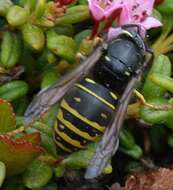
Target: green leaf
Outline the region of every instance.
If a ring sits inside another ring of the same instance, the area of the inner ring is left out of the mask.
[[[6,179],[3,185],[2,190],[24,190],[24,186],[22,182],[21,184],[21,177],[19,176],[11,176],[13,177],[8,177],[10,178]]]
[[[24,184],[27,188],[36,189],[40,188],[44,186],[49,182],[53,175],[52,168],[45,163],[39,160],[36,160],[28,167],[23,176],[23,182]]]
[[[49,69],[46,73],[45,71],[41,84],[41,89],[43,89],[47,88],[52,85],[56,83],[55,82],[59,79],[58,78],[61,76],[57,73],[58,72],[52,69],[50,71]]]
[[[120,130],[120,138],[119,136],[120,140],[120,145],[124,147],[125,149],[129,149],[133,148],[134,144],[135,146],[135,141],[132,133],[126,129],[125,128],[122,128],[121,132]]]
[[[29,18],[29,14],[27,10],[19,6],[15,5],[13,6],[11,6],[8,11],[7,16],[7,20],[10,25],[15,27],[20,26],[26,23],[28,18]]]
[[[56,105],[52,106],[48,112],[43,116],[42,121],[47,127],[48,128],[49,126],[49,130],[53,128],[54,128],[55,123],[57,116],[57,114],[59,106],[57,103]]]
[[[21,139],[24,140],[25,140],[32,143],[33,144],[38,144],[36,145],[40,144],[41,140],[41,136],[39,132],[34,132],[34,133],[23,135],[25,136],[20,137],[20,141]]]
[[[32,129],[33,128],[37,130],[41,133],[45,133],[46,134],[51,138],[53,137],[53,129],[50,127],[41,122],[35,122],[34,124],[33,122]],[[30,130],[31,128],[29,128],[25,130],[28,131],[30,134]]]
[[[0,135],[0,159],[6,166],[8,175],[12,175],[20,173],[24,171],[33,160],[34,159],[41,153],[43,152],[43,148],[37,145],[33,145],[32,143],[28,142],[25,140],[20,139],[16,140],[14,140],[9,137],[5,135]]]
[[[6,173],[6,168],[4,163],[0,161],[0,187],[1,187],[4,181]]]
[[[147,100],[156,99],[154,98],[159,98],[163,97],[166,91],[164,88],[162,88],[156,84],[151,81],[150,76],[154,73],[161,74],[168,77],[171,75],[171,65],[170,61],[168,57],[163,55],[160,55],[160,56],[156,58],[147,76],[144,84],[142,93],[146,99]]]
[[[135,144],[132,149],[128,149],[122,148],[120,146],[120,149],[123,153],[128,155],[135,159],[140,159],[143,155],[143,151],[140,146],[139,146],[136,144]]]
[[[56,25],[54,28],[55,32],[60,35],[65,35],[71,37],[75,36],[74,35],[75,30],[74,32],[74,26],[70,24],[62,24],[60,25]]]
[[[91,34],[91,30],[89,29],[85,29],[87,30],[84,30],[76,34],[74,38],[75,41],[79,46],[82,41],[84,39]]]
[[[173,8],[173,4],[172,0],[164,0],[157,8],[159,11],[165,14],[166,12],[168,14],[172,14]]]
[[[96,151],[97,143],[91,143],[93,144],[89,144],[85,150],[81,150],[73,153],[68,156],[67,158],[62,161],[62,164],[64,164],[66,168],[78,169],[87,168],[89,164],[91,159],[95,152]],[[110,174],[112,171],[112,167],[109,162],[108,165],[104,168],[103,173],[106,174]]]
[[[5,100],[0,99],[0,133],[4,133],[14,130],[16,127],[16,120],[15,115],[13,111],[13,109],[10,103]]]
[[[52,135],[52,138],[47,135],[48,134],[42,133],[41,134],[41,144],[47,151],[49,153],[55,156],[56,156],[56,146],[54,140]]]
[[[150,80],[154,83],[160,87],[165,89],[170,92],[173,93],[173,78],[166,76],[162,74],[152,73],[154,74],[150,75]]]
[[[68,8],[65,15],[61,17],[58,17],[56,21],[56,23],[57,25],[62,24],[74,24],[79,23],[86,20],[90,18],[90,15],[88,6],[84,5],[78,5],[76,6],[75,6]]]
[[[49,184],[44,187],[43,190],[58,190],[57,184],[52,182],[52,183]]]
[[[1,16],[5,16],[6,15],[8,10],[13,4],[11,0],[0,0],[0,14]]]
[[[30,24],[25,24],[22,29],[23,40],[32,48],[39,51],[44,47],[45,41],[44,33],[42,29],[34,25]]]
[[[20,98],[26,95],[28,91],[28,87],[29,88],[27,83],[23,81],[19,80],[15,80],[8,82],[5,84],[1,86],[0,87],[0,98],[10,101],[12,101]]]
[[[59,35],[55,32],[52,30],[51,30],[47,32],[47,47],[49,50],[62,58],[63,58],[71,62],[74,62],[75,58],[75,57],[77,46],[74,40],[70,37],[63,35]]]
[[[140,112],[140,116],[145,122],[153,124],[160,123],[162,123],[166,121],[169,121],[169,118],[172,118],[173,114],[173,110],[172,109],[164,110],[154,110],[147,107],[142,107],[144,108],[141,108]],[[168,105],[168,101],[164,98],[154,98],[156,99],[148,100],[148,104],[149,103],[153,105],[159,106],[163,106]]]
[[[36,8],[34,13],[36,17],[37,18],[41,18],[44,14],[46,6],[46,0],[37,0]]]
[[[173,134],[170,134],[168,138],[168,143],[170,147],[173,147]]]
[[[33,129],[36,131],[40,132],[41,136],[41,143],[42,147],[44,147],[48,153],[52,154],[52,155],[56,156],[56,147],[53,136],[53,132],[54,132],[52,128],[48,126],[43,123],[39,122],[35,122],[32,127],[32,128],[29,128],[25,130],[29,133],[33,133]]]

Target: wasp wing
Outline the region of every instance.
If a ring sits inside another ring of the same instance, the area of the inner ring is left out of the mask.
[[[54,85],[44,90],[40,91],[33,100],[27,109],[25,113],[25,124],[28,124],[39,117],[42,114],[46,112],[49,108],[60,100],[68,90],[72,87],[74,83],[84,76],[88,74],[88,73],[95,64],[99,59],[101,57],[103,48],[103,44],[98,46],[92,54],[82,63],[75,69],[63,77]]]
[[[120,100],[118,108],[112,124],[110,127],[106,128],[105,132],[102,138],[97,147],[96,152],[91,160],[88,168],[85,174],[85,178],[87,179],[91,179],[96,177],[100,175],[105,167],[108,163],[112,156],[114,155],[118,148],[119,144],[119,140],[118,135],[119,137],[119,131],[123,123],[127,108],[133,92],[133,90],[140,79],[141,77],[141,73],[137,76],[132,78],[129,82],[125,90],[121,99]]]

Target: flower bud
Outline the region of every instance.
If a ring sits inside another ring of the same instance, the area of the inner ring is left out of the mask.
[[[46,0],[38,0],[36,5],[35,14],[36,18],[41,18],[43,15],[45,11],[46,5]]]
[[[7,14],[7,20],[9,24],[15,27],[20,26],[26,23],[29,16],[29,14],[27,10],[19,6],[15,6],[17,5],[10,7]]]
[[[40,50],[44,47],[45,39],[43,31],[38,27],[34,25],[28,24],[27,24],[23,26],[22,32],[24,41],[31,47],[34,49],[39,51]]]
[[[18,63],[21,53],[21,41],[20,36],[14,33],[10,32],[5,32],[7,33],[4,33],[1,45],[1,51],[0,55],[1,61],[0,65],[4,68],[8,68],[8,69],[13,67]]]
[[[75,59],[76,51],[76,44],[74,40],[70,37],[63,35],[57,35],[56,32],[55,32],[51,30],[47,32],[47,46],[50,51],[64,59],[69,61],[73,63]]]
[[[5,16],[8,10],[13,4],[11,1],[12,0],[0,0],[0,14],[1,16]]]

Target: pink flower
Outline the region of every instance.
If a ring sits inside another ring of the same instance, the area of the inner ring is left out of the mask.
[[[154,5],[154,1],[156,0],[124,0],[125,7],[124,5],[118,23],[120,25],[133,24],[137,24],[143,27],[144,30],[148,30],[148,29],[157,27],[162,26],[161,22],[153,17],[150,17]]]
[[[118,9],[122,8],[122,3],[124,2],[117,0],[119,1],[115,0],[88,0],[89,6],[90,11],[92,16],[94,19],[94,20],[98,21],[102,21],[106,19],[113,14],[113,12],[117,10]]]
[[[123,1],[121,0],[88,0],[89,5],[89,9],[95,23],[94,24],[94,25],[91,36],[90,37],[91,39],[98,35],[99,33],[103,32],[103,31],[111,26],[115,19],[115,18],[119,16],[123,6]],[[99,27],[101,22],[105,21],[105,20],[107,21],[104,26],[102,30],[100,31],[99,32]]]
[[[156,18],[149,16],[151,15],[155,0],[123,0],[123,7],[120,15],[118,19],[118,26],[126,25],[131,24],[135,24],[141,26],[142,32],[145,37],[145,34],[148,29],[157,27],[162,26],[162,23],[158,20]],[[119,35],[122,31],[122,29],[120,28],[113,28],[111,27],[108,32],[108,39],[110,39],[114,38]]]

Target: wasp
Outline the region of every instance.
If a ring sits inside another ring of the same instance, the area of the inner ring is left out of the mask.
[[[58,148],[66,152],[71,152],[79,150],[86,147],[87,144],[96,140],[98,136],[102,135],[101,141],[99,143],[95,154],[90,163],[85,175],[86,179],[94,178],[101,174],[102,171],[108,162],[118,149],[119,140],[118,139],[119,131],[123,123],[128,105],[132,94],[146,66],[146,55],[148,51],[151,54],[150,59],[151,62],[153,58],[153,52],[149,49],[145,39],[142,34],[140,26],[136,25],[125,25],[120,27],[121,31],[115,38],[109,41],[105,40],[96,47],[93,51],[79,66],[63,77],[54,85],[45,90],[42,91],[36,96],[27,109],[25,115],[25,122],[28,123],[37,118],[43,113],[47,111],[51,106],[60,101],[60,107],[57,116],[57,120],[55,126],[55,142]]]

